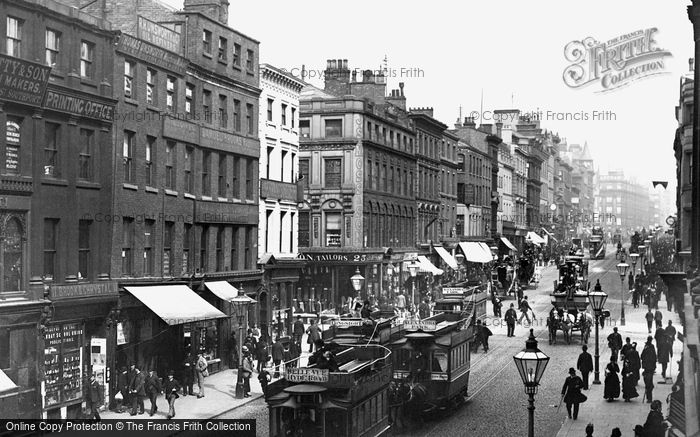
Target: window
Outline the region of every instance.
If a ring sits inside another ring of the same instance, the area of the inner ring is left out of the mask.
[[[157,74],[155,70],[148,68],[146,76],[146,102],[149,104],[157,104],[155,95],[156,91],[156,76]]]
[[[310,183],[309,176],[309,160],[307,159],[300,159],[299,162],[299,170],[300,180],[302,181],[303,185],[308,187],[309,183]]]
[[[154,273],[154,257],[155,235],[155,220],[149,220],[145,220],[144,227],[144,252],[143,250],[144,267],[143,272],[145,276],[152,276]]]
[[[146,146],[145,151],[145,184],[148,186],[153,186],[154,160],[154,156],[156,144],[156,137],[147,136]]]
[[[223,243],[224,230],[223,226],[219,226],[217,230],[216,243],[216,271],[223,271],[224,269]]]
[[[291,108],[290,125],[293,130],[295,127],[296,110],[297,109],[293,107]]]
[[[233,102],[234,116],[234,127],[233,127],[236,132],[240,132],[241,128],[241,104],[240,100],[236,99],[235,98]]]
[[[163,253],[162,266],[163,276],[171,276],[172,245],[173,241],[174,226],[174,222],[170,221],[164,221],[163,240]]]
[[[202,195],[209,196],[211,193],[211,182],[210,178],[211,166],[211,152],[207,151],[202,151],[202,166],[201,175],[202,191]]]
[[[80,73],[81,77],[88,78],[93,78],[94,72],[94,67],[93,63],[94,57],[94,44],[90,42],[86,41],[81,41],[80,62]]]
[[[240,171],[240,158],[236,156],[233,157],[232,176],[232,197],[235,198],[240,199],[240,179],[239,175]]]
[[[300,137],[304,138],[310,138],[310,120],[299,120]]]
[[[294,224],[295,214],[294,212],[290,212],[290,218],[289,225],[290,223],[289,232],[289,253],[294,253],[294,239],[295,241]]]
[[[325,217],[326,247],[341,247],[341,214],[333,212],[325,212]]]
[[[241,45],[236,43],[234,43],[233,61],[233,65],[237,67],[241,67]]]
[[[124,96],[127,98],[133,98],[134,96],[132,92],[132,88],[134,81],[134,77],[136,70],[136,64],[131,61],[125,60],[124,65]]]
[[[256,169],[256,163],[254,159],[248,159],[246,165],[246,199],[250,200],[254,200],[254,189],[253,180]]]
[[[23,21],[16,18],[11,17],[7,16],[6,50],[6,54],[10,56],[21,57],[21,47],[22,31]]]
[[[285,181],[285,162],[287,158],[288,152],[288,151],[283,150],[281,153],[280,166],[280,181],[283,182]]]
[[[254,109],[254,105],[252,104],[246,104],[246,117],[248,129],[248,134],[250,135],[254,135],[255,133],[255,124]]]
[[[231,260],[231,270],[233,271],[238,270],[239,265],[238,254],[237,248],[239,243],[238,237],[238,233],[239,227],[235,226],[232,227],[231,252],[230,256]]]
[[[342,119],[334,119],[332,120],[325,120],[325,134],[326,138],[333,138],[342,137]]]
[[[185,147],[185,162],[184,181],[185,185],[184,188],[185,192],[189,193],[193,193],[193,167],[194,163],[193,157],[194,149],[191,147]]]
[[[193,111],[194,98],[195,90],[195,85],[187,82],[185,93],[185,111],[187,115],[191,115]]]
[[[273,109],[274,99],[268,98],[267,101],[267,121],[269,122],[273,122]]]
[[[247,49],[246,69],[249,72],[254,72],[255,55],[254,51],[249,49],[248,51]]]
[[[60,124],[47,122],[45,124],[45,153],[44,176],[56,177],[60,177],[59,164],[59,152],[60,130]]]
[[[222,37],[219,37],[218,44],[218,57],[219,61],[223,61],[226,62],[227,60],[227,39]]]
[[[328,188],[341,188],[341,159],[324,159],[324,165],[325,187]]]
[[[286,126],[287,124],[287,106],[286,104],[282,104],[281,107],[281,122],[282,126]]]
[[[60,45],[61,33],[51,29],[46,29],[46,39],[45,43],[46,49],[45,53],[46,55],[46,64],[49,66],[56,66],[59,62],[58,58],[60,50]]]
[[[266,253],[270,252],[270,234],[272,230],[270,223],[271,221],[271,217],[274,211],[275,210],[269,209],[266,210],[265,220],[266,218],[265,225],[265,235],[264,250]]]
[[[209,229],[209,225],[202,225],[200,229],[200,258],[199,271],[203,272],[207,271],[207,260],[208,256],[207,252]]]
[[[245,234],[245,264],[244,269],[253,269],[253,249],[255,232],[255,228],[251,226],[247,226],[245,229],[246,236]]]
[[[176,167],[176,143],[169,140],[166,146],[165,175],[165,186],[167,189],[176,190],[176,175],[175,171]]]
[[[298,236],[298,247],[309,247],[309,232],[310,226],[309,211],[299,211]]]
[[[59,219],[48,218],[44,220],[44,276],[48,279],[55,279],[57,275],[57,267],[56,263],[57,259],[56,254],[57,249],[58,229]]]
[[[219,127],[223,128],[227,128],[227,95],[219,95]]]
[[[166,104],[167,110],[172,112],[177,108],[176,101],[176,94],[177,92],[176,87],[177,83],[176,82],[177,78],[168,75],[166,85]]]
[[[206,53],[210,54],[211,52],[211,45],[212,33],[204,28],[203,33],[203,38],[202,42],[203,46],[203,51]]]
[[[184,224],[183,239],[182,268],[183,275],[192,272],[191,250],[192,244],[192,225],[186,223]]]
[[[133,275],[133,256],[134,234],[134,218],[124,218],[122,221],[122,276],[129,276]]]
[[[132,166],[133,150],[135,133],[128,131],[124,131],[123,154],[124,180],[127,182],[133,182]]]
[[[226,173],[227,173],[226,166],[226,159],[227,159],[225,154],[219,154],[218,177],[218,196],[224,198],[226,197],[226,180],[227,182]]]
[[[203,108],[205,121],[210,124],[212,120],[211,108],[212,104],[212,100],[211,91],[207,90],[203,90]]]
[[[84,180],[92,180],[93,176],[92,167],[92,152],[94,148],[94,130],[80,129],[80,141],[79,164],[78,178]]]
[[[5,225],[3,246],[3,266],[0,266],[3,270],[3,287],[1,291],[7,292],[12,291],[18,291],[23,289],[22,283],[23,273],[22,275],[23,265],[23,245],[24,233],[20,221],[16,218],[11,218]],[[0,368],[4,368],[8,367],[0,364]],[[3,349],[0,342],[0,349],[5,350],[9,349]]]

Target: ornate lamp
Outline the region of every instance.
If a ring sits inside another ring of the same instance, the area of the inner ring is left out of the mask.
[[[621,326],[625,326],[625,313],[624,306],[626,299],[624,288],[624,279],[626,278],[629,267],[630,266],[626,263],[623,262],[616,265],[616,267],[620,276],[621,284],[621,313],[620,322]]]
[[[523,382],[525,390],[529,397],[529,403],[528,410],[529,414],[528,429],[528,437],[534,437],[534,398],[542,376],[550,358],[537,348],[537,341],[534,336],[534,330],[530,328],[530,336],[526,342],[526,347],[520,352],[513,357],[516,366]]]
[[[238,290],[238,295],[229,301],[232,307],[232,312],[237,318],[239,327],[238,350],[238,373],[236,389],[236,399],[244,399],[245,394],[242,365],[242,349],[244,338],[244,329],[245,319],[248,313],[248,309],[251,304],[257,303],[255,300],[245,295],[243,286],[240,286]]]
[[[594,291],[587,294],[592,307],[593,308],[596,321],[595,324],[595,358],[594,379],[593,384],[601,384],[599,377],[599,319],[608,296],[604,291]]]
[[[350,279],[353,287],[356,292],[360,292],[362,288],[363,283],[364,284],[365,279],[360,273],[359,268],[358,266],[355,273]]]

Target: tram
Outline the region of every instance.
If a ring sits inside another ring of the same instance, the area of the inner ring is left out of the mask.
[[[340,371],[318,368],[315,364],[305,368],[291,368],[286,371],[284,377],[268,385],[265,399],[269,409],[269,436],[274,437],[284,437],[288,435],[311,437],[331,436],[336,437],[373,437],[386,435],[389,429],[389,386],[392,374],[390,350],[382,345],[371,345],[364,346],[355,346],[342,351],[335,356]]]
[[[435,305],[433,310],[435,313],[446,312],[468,314],[475,314],[476,319],[483,320],[486,316],[486,306],[488,299],[487,293],[482,286],[473,286],[469,287],[443,287],[442,292],[443,298],[435,300]]]
[[[405,414],[424,417],[456,408],[466,400],[470,370],[470,347],[474,337],[473,316],[462,313],[444,312],[422,320],[408,320],[404,322],[401,338],[391,344],[394,379],[410,393],[410,400],[404,407]]]
[[[592,229],[592,234],[589,239],[589,255],[590,259],[604,259],[606,252],[606,243],[603,230],[601,227],[595,226]]]
[[[334,343],[339,346],[348,346],[372,344],[386,345],[396,338],[400,330],[398,326],[398,317],[393,312],[382,312],[378,311],[372,314],[372,319],[352,318],[341,318],[333,320],[330,325],[329,329],[322,332],[322,337],[325,343]]]

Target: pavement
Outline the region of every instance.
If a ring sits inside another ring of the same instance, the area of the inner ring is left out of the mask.
[[[262,397],[262,390],[256,373],[250,378],[251,396],[243,399],[236,399],[235,392],[237,377],[237,370],[227,369],[211,375],[204,379],[204,397],[198,399],[196,395],[184,396],[180,393],[180,398],[175,401],[176,419],[208,419],[218,416]],[[144,399],[145,413],[133,417],[137,419],[166,420],[168,412],[168,402],[162,394],[157,397],[157,410],[154,416],[149,417],[150,405],[148,398]],[[120,413],[113,411],[108,411],[100,414],[102,419],[123,419],[130,418],[129,412]],[[198,391],[196,383],[193,390]]]
[[[619,427],[623,436],[634,436],[633,428],[637,425],[643,425],[650,410],[648,402],[643,404],[644,386],[642,379],[636,389],[640,396],[627,403],[620,399],[609,403],[603,399],[604,384],[597,385],[591,384],[589,391],[583,391],[589,399],[581,405],[581,412],[585,412],[586,419],[580,420],[565,419],[556,437],[580,437],[586,435],[585,428],[591,422],[594,427],[594,436],[609,436],[613,428]],[[637,342],[637,349],[640,354],[649,334],[644,316],[647,311],[645,305],[635,309],[631,304],[626,309],[626,327],[618,326],[619,331],[623,338],[630,337],[632,342]],[[668,405],[666,400],[671,391],[672,385],[678,373],[678,363],[682,350],[682,343],[676,339],[673,346],[673,355],[669,364],[670,376],[674,379],[668,379],[664,382],[661,376],[661,367],[658,363],[654,381],[653,399],[662,401],[662,413],[667,416]],[[600,380],[604,382],[604,375],[603,371],[609,359],[610,351],[607,347],[607,335],[612,332],[612,328],[606,324],[605,330],[600,332]],[[676,329],[682,329],[677,314],[667,311],[665,300],[660,300],[659,307],[663,314],[663,326],[666,327],[668,319],[672,321]],[[654,325],[651,336],[656,331]],[[592,346],[588,351],[593,353]],[[561,410],[566,410],[564,405]]]

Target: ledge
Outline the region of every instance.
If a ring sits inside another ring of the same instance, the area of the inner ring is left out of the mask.
[[[123,188],[126,189],[137,191],[139,186],[128,183],[123,183]]]
[[[68,181],[64,179],[54,178],[42,178],[41,182],[43,186],[44,185],[66,186],[68,186]]]
[[[173,190],[167,189],[164,190],[164,191],[166,195],[173,196],[177,197],[178,196],[178,192]]]
[[[145,188],[146,193],[147,192],[157,194],[159,193],[159,189],[147,186]]]
[[[184,193],[184,198],[195,200],[196,199],[195,196],[189,193]]]
[[[202,195],[200,199],[203,201],[211,201],[213,200],[211,196],[208,196]]]
[[[76,186],[77,188],[90,189],[98,189],[98,190],[102,188],[102,186],[100,183],[89,181],[83,181],[80,180],[76,181]]]
[[[227,198],[219,197],[216,199],[220,202],[228,203],[228,199]]]
[[[134,106],[138,106],[139,104],[138,100],[131,98],[124,97],[124,103]]]

